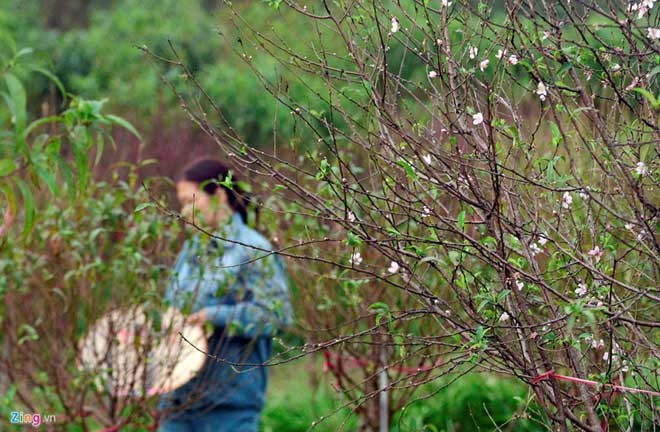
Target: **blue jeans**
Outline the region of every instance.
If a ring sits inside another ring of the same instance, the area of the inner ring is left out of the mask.
[[[215,410],[200,415],[192,419],[179,419],[165,420],[159,427],[158,432],[258,432],[259,412],[248,410],[239,411]]]

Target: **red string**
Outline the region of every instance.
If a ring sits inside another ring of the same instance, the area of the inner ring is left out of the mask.
[[[579,383],[591,386],[598,386],[602,384],[595,381],[579,378],[557,374],[552,369],[534,378],[531,383],[536,384],[541,381],[551,378],[571,382]],[[660,392],[623,386],[605,383],[604,386],[610,387],[615,390],[624,393],[626,392],[631,393],[641,393],[648,394],[653,396],[660,397]]]

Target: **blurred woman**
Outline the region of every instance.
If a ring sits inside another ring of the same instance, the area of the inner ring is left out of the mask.
[[[272,335],[291,323],[291,309],[287,285],[286,271],[281,257],[271,253],[272,247],[266,238],[247,224],[249,199],[238,186],[236,175],[231,176],[228,167],[218,159],[204,158],[190,164],[177,184],[177,197],[181,204],[184,217],[214,234],[213,238],[197,231],[185,242],[176,262],[173,278],[167,290],[166,299],[174,306],[186,312],[191,311],[190,322],[213,327],[208,343],[208,352],[217,359],[207,358],[202,370],[189,383],[162,397],[159,406],[162,432],[197,431],[257,431],[260,412],[263,407],[268,374],[265,364],[272,355]]]

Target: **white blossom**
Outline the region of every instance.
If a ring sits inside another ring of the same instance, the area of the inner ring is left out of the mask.
[[[544,251],[536,244],[536,243],[532,243],[531,245],[530,243],[530,251],[533,257],[534,256]]]
[[[540,236],[542,237],[539,237],[538,241],[537,241],[539,245],[543,246],[547,243],[548,239],[546,237]]]
[[[469,55],[470,59],[475,59],[478,53],[478,47],[470,46],[469,49]]]
[[[520,281],[516,280],[515,282],[516,286],[519,291],[523,291],[522,290],[524,287],[524,283]]]
[[[568,209],[569,208],[573,201],[572,195],[568,192],[564,192],[564,193],[562,196],[562,202],[561,204],[564,209]]]
[[[352,222],[354,222],[356,218],[355,219],[355,214],[351,211],[349,211],[347,216],[349,221]]]
[[[580,198],[584,200],[585,200],[589,197],[587,193],[583,191],[580,191],[579,194]]]
[[[511,65],[515,65],[519,62],[518,57],[514,54],[512,54],[508,59],[508,61]]]
[[[484,117],[483,119],[483,115],[480,111],[472,116],[473,120],[473,125],[479,125],[483,123]]]
[[[354,252],[356,253],[352,254],[351,259],[350,258],[351,265],[359,265],[362,263],[363,259],[361,256],[360,252]]]
[[[615,72],[621,69],[621,66],[617,63],[615,64],[611,67],[611,69],[614,73]]]
[[[543,31],[541,41],[546,40],[549,36],[550,38],[551,33],[548,31]]]
[[[433,70],[428,73],[428,77],[432,79],[437,77],[438,75],[436,71]]]
[[[499,49],[496,55],[497,58],[500,59],[505,55],[506,55],[507,51],[506,49]]]
[[[628,230],[632,230],[634,226],[630,223],[627,223],[623,226]]]
[[[541,101],[545,101],[547,94],[547,89],[545,85],[542,81],[539,81],[537,86],[536,93],[539,97]]]
[[[451,2],[447,0],[441,0],[441,4],[443,7],[447,7],[451,6],[452,2]]]
[[[392,261],[388,269],[388,272],[392,274],[396,273],[399,269],[400,268],[398,263],[394,261]]]
[[[635,170],[636,174],[640,176],[644,176],[648,174],[648,169],[645,163],[641,161],[637,163]]]
[[[488,59],[483,59],[479,64],[479,69],[483,72],[486,68],[490,62],[490,60]]]
[[[595,340],[591,341],[591,347],[595,349],[600,349],[604,348],[605,344],[603,339],[601,339],[597,341]]]
[[[391,29],[390,31],[392,34],[397,32],[400,28],[399,22],[398,21],[396,17],[393,17],[391,20]]]
[[[500,315],[499,320],[501,322],[505,322],[509,320],[510,318],[509,314],[506,312],[505,312]]]
[[[585,296],[587,293],[587,285],[584,283],[579,283],[577,289],[575,289],[575,294],[581,297]]]
[[[427,164],[430,165],[432,161],[432,156],[429,154],[425,154],[427,155],[422,156],[423,161]]]
[[[647,34],[648,38],[653,39],[660,39],[660,28],[648,28],[647,30]]]

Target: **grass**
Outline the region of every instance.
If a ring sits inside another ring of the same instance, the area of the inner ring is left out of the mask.
[[[427,431],[432,432],[496,431],[521,432],[538,432],[548,430],[539,419],[526,386],[509,378],[477,374],[469,374],[447,387],[442,389],[443,378],[421,387],[405,409],[394,415],[391,432]],[[322,364],[313,357],[274,367],[271,372],[266,406],[262,415],[262,432],[283,431],[294,432],[310,430],[312,423],[327,415],[313,430],[321,432],[330,431],[353,431],[358,429],[358,419],[349,408],[338,408],[346,401],[331,388],[332,377],[322,373]]]

